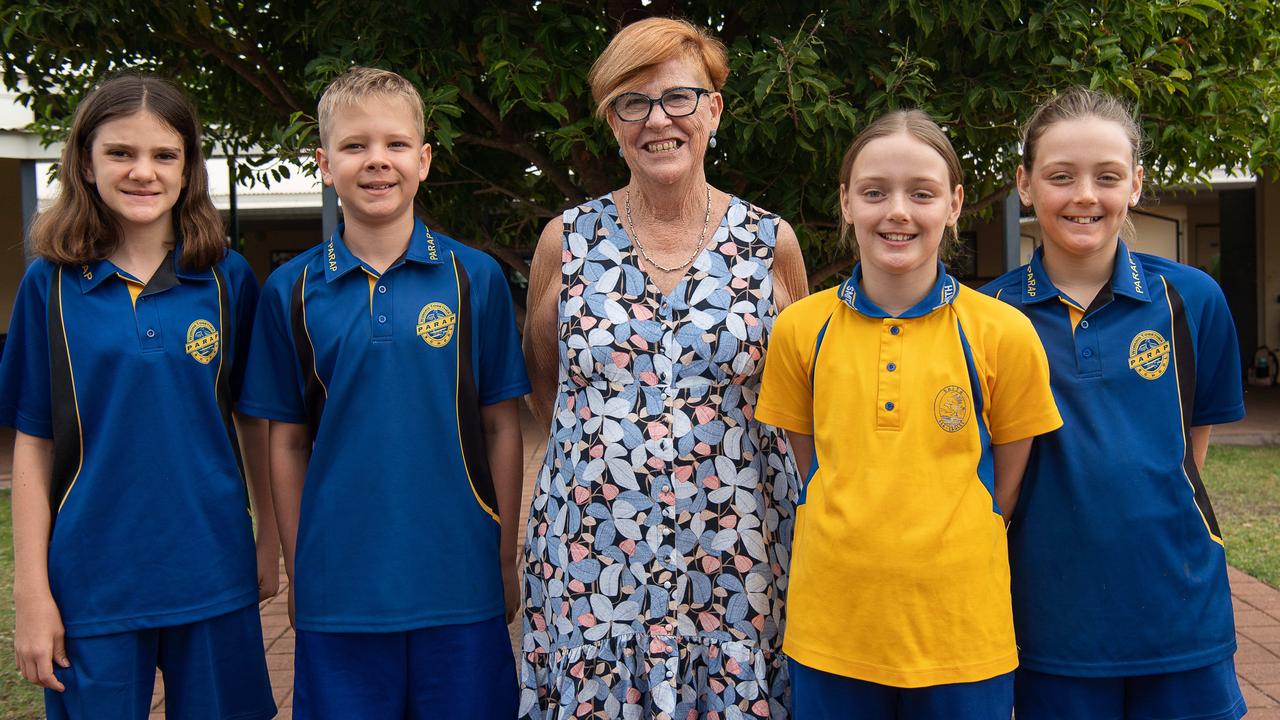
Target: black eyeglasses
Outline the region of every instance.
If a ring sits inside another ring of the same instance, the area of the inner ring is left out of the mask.
[[[623,93],[614,99],[611,105],[618,118],[625,122],[640,122],[648,118],[655,104],[660,105],[667,116],[673,118],[689,116],[697,110],[701,96],[713,92],[704,88],[690,87],[675,87],[666,91],[658,98],[653,98],[642,93],[632,92]]]

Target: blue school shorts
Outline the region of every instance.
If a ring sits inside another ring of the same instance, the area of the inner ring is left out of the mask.
[[[799,720],[1009,720],[1013,710],[1013,672],[977,682],[939,685],[917,688],[896,688],[828,673],[805,666],[790,659],[790,677],[792,688],[793,718]]]
[[[45,691],[45,707],[48,720],[146,720],[149,715],[157,667],[163,674],[166,717],[177,720],[253,720],[273,718],[276,712],[265,659],[259,611],[257,604],[210,619],[183,625],[98,636],[66,638],[70,668],[53,667],[55,675],[66,687],[65,692]]]
[[[1015,687],[1017,720],[1237,720],[1246,714],[1247,708],[1238,683],[1232,657],[1209,666],[1186,671],[1153,675],[1099,678],[1068,677],[1021,669],[1016,671]]]
[[[479,720],[509,720],[517,717],[518,691],[511,639],[502,616],[485,621],[387,633],[333,633],[298,630],[296,635],[293,716],[296,720],[331,720],[342,718],[365,720],[418,720],[473,717]]]

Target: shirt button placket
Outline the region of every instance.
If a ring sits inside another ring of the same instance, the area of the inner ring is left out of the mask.
[[[372,337],[377,340],[390,340],[393,336],[394,322],[392,294],[389,290],[389,279],[385,272],[383,275],[377,278],[371,298],[372,332]]]

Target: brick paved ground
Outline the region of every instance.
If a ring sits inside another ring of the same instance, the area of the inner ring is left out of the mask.
[[[1280,720],[1280,592],[1232,568],[1230,575],[1235,610],[1239,648],[1236,659],[1241,686],[1250,707],[1249,720]],[[288,623],[284,589],[287,585],[282,571],[281,583],[282,593],[262,605],[264,642],[276,700],[281,709],[278,717],[286,720],[292,717],[292,666],[294,637]],[[1248,416],[1245,421],[1215,429],[1214,441],[1226,444],[1280,444],[1280,388],[1259,389],[1249,388],[1247,394]],[[526,494],[531,492],[533,480],[541,463],[544,438],[526,415],[525,431],[526,463],[525,482]],[[8,489],[10,479],[12,431],[0,428],[0,488]],[[151,718],[163,719],[163,684],[158,676]],[[519,646],[519,622],[511,628],[513,649]],[[527,495],[521,507],[528,508],[529,499]]]

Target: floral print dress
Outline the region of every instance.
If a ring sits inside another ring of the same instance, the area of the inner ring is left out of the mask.
[[[711,242],[668,296],[661,293],[641,268],[610,195],[565,211],[559,335],[559,388],[544,465],[538,477],[527,530],[520,714],[527,718],[786,718],[790,704],[786,661],[782,654],[783,607],[799,480],[780,431],[753,421],[769,330],[776,315],[771,270],[778,218],[734,197]]]

